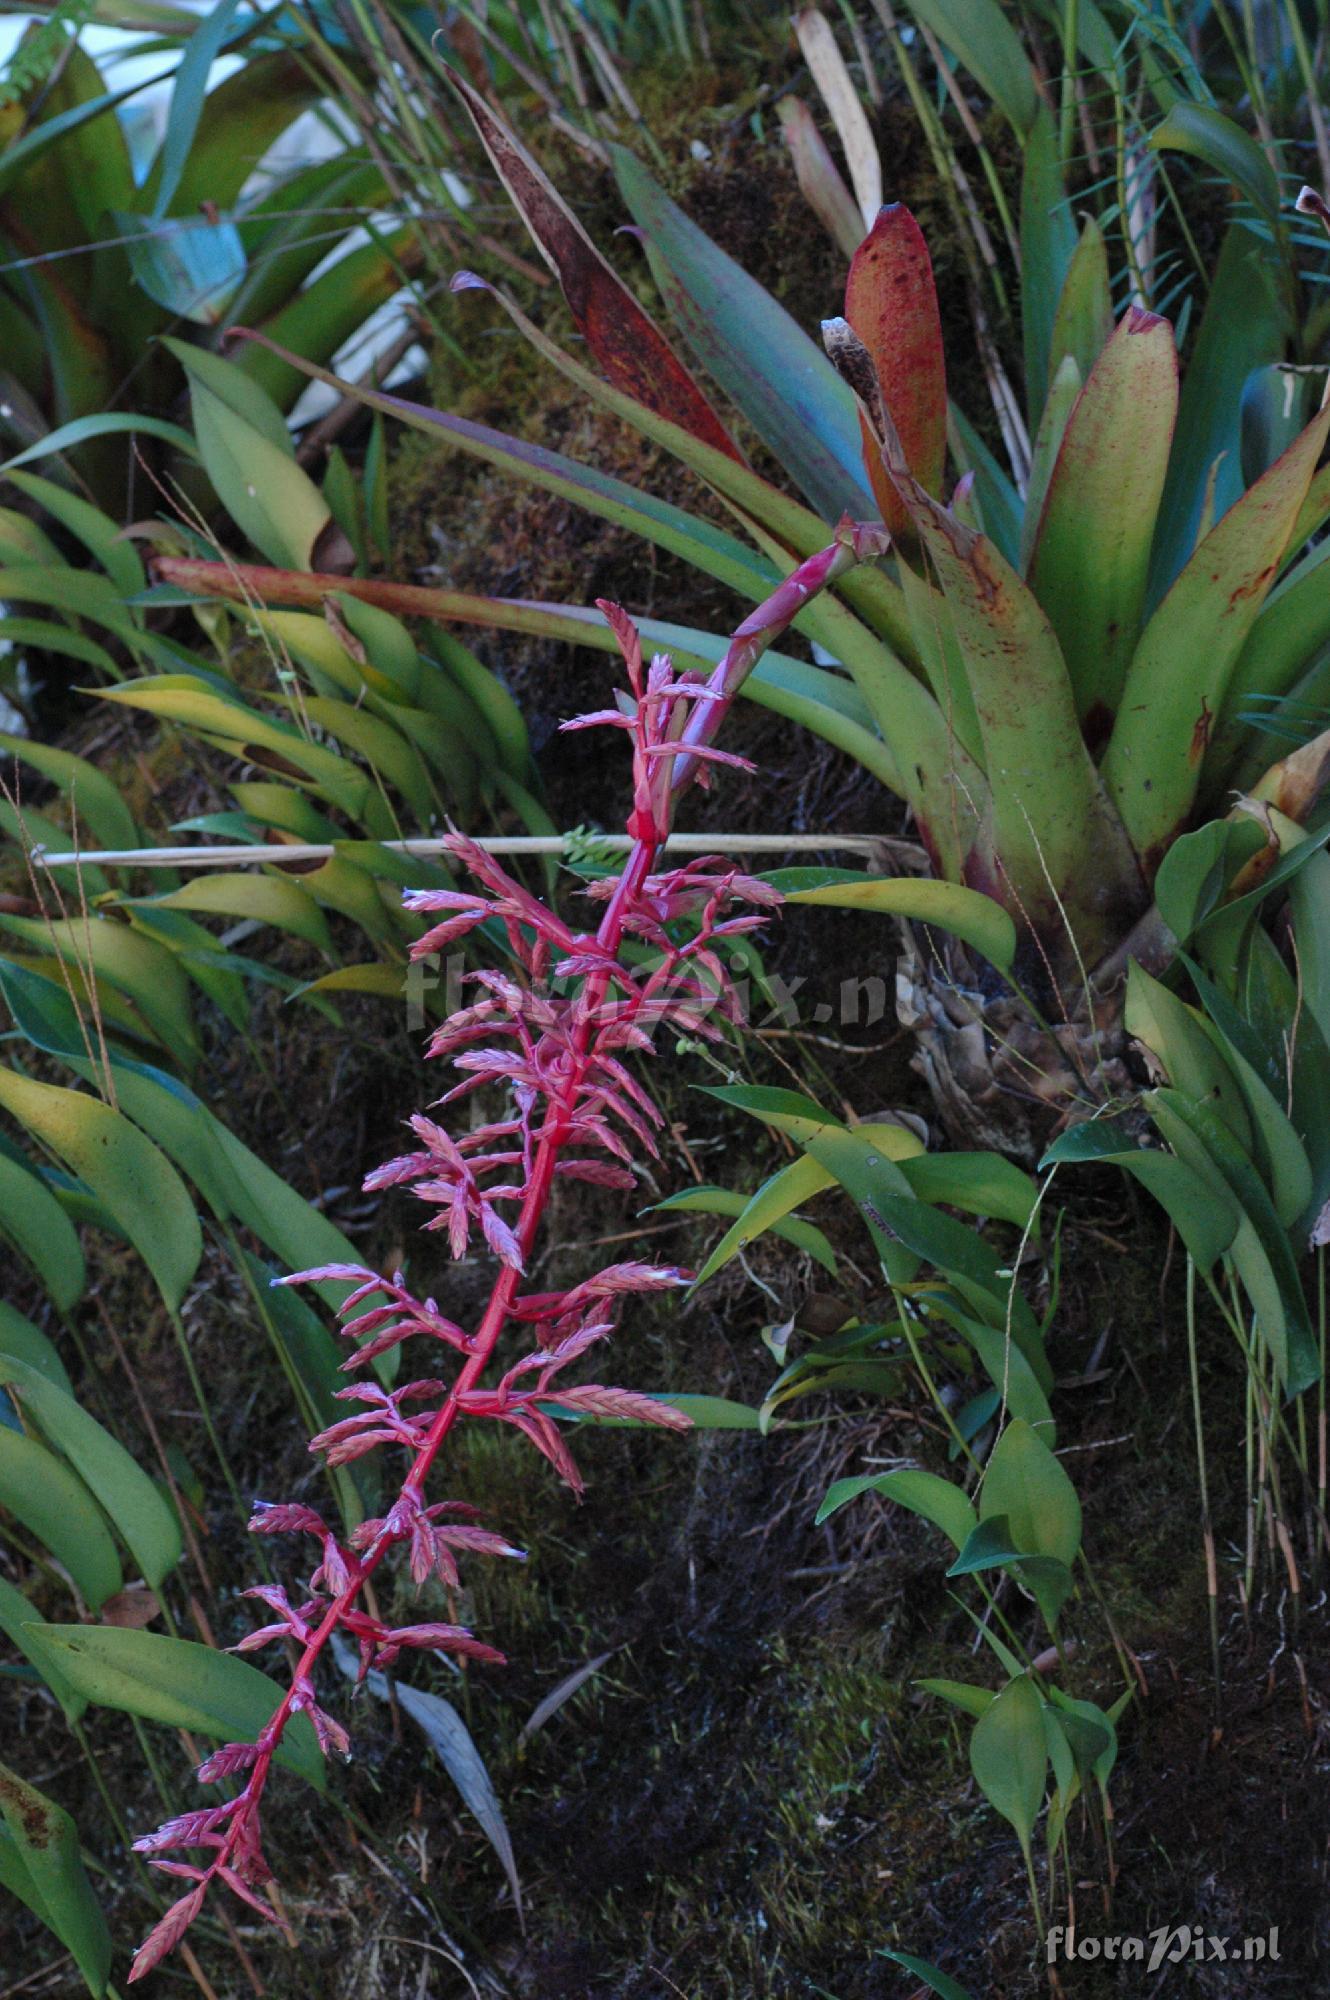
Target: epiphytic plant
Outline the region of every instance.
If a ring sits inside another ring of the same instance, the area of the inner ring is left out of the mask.
[[[475,1225],[500,1266],[485,1311],[471,1332],[402,1284],[355,1265],[325,1265],[278,1282],[350,1281],[342,1329],[358,1344],[344,1367],[354,1373],[411,1338],[461,1362],[450,1383],[433,1375],[390,1388],[358,1379],[340,1395],[362,1407],[312,1440],[334,1468],[385,1444],[405,1450],[409,1466],[393,1505],[342,1541],[306,1504],[260,1505],[250,1525],[258,1534],[310,1533],[322,1550],[306,1594],[294,1602],[275,1584],[251,1591],[275,1616],[241,1642],[240,1652],[287,1639],[300,1649],[289,1685],[253,1741],[227,1742],[199,1767],[202,1782],[243,1778],[236,1796],[177,1817],[136,1844],[156,1865],[190,1884],[139,1950],[130,1979],[140,1979],[178,1943],[216,1882],[272,1918],[260,1891],[271,1875],[260,1844],[260,1809],[270,1770],[292,1718],[307,1715],[324,1753],[349,1749],[346,1731],[321,1705],[313,1677],[334,1634],[357,1642],[362,1675],[417,1647],[498,1663],[504,1656],[462,1627],[433,1621],[391,1628],[361,1604],[367,1582],[393,1549],[407,1549],[414,1583],[455,1580],[457,1554],[519,1554],[456,1502],[426,1500],[426,1479],[457,1421],[484,1417],[515,1426],[578,1492],[580,1475],[553,1414],[624,1418],[685,1430],[691,1420],[672,1404],[620,1387],[563,1384],[565,1368],[610,1332],[623,1297],[670,1288],[687,1275],[634,1260],[613,1265],[561,1292],[523,1292],[523,1278],[556,1181],[562,1176],[622,1190],[633,1186],[632,1158],[654,1153],[660,1115],[624,1060],[652,1049],[652,1029],[671,1023],[714,1038],[733,1006],[717,941],[761,925],[779,894],[713,858],[654,873],[679,792],[719,763],[744,764],[709,741],[756,655],[828,576],[864,554],[864,539],[848,528],[745,622],[711,678],[677,674],[665,655],[645,666],[636,629],[617,607],[603,604],[626,661],[632,697],[564,727],[606,724],[629,731],[633,745],[632,846],[621,874],[590,886],[605,910],[594,933],[572,927],[460,834],[452,849],[477,880],[479,891],[421,889],[407,899],[442,918],[415,949],[429,952],[487,923],[506,936],[510,968],[474,974],[482,996],[435,1031],[430,1053],[450,1056],[461,1076],[444,1103],[496,1085],[507,1093],[500,1115],[455,1139],[431,1118],[411,1119],[418,1149],[369,1175],[371,1189],[411,1183],[460,1257]],[[489,1387],[482,1380],[505,1328],[529,1328],[532,1346]],[[160,1858],[173,1850],[202,1850],[205,1862]]]

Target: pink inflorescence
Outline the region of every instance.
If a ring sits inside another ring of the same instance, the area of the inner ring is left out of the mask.
[[[477,891],[409,891],[407,906],[442,919],[413,948],[429,955],[488,922],[504,933],[509,968],[471,974],[477,997],[434,1033],[429,1053],[450,1058],[460,1080],[439,1101],[444,1106],[491,1085],[504,1090],[503,1114],[457,1135],[424,1114],[409,1119],[414,1148],[368,1175],[368,1190],[408,1184],[432,1212],[428,1223],[461,1258],[477,1232],[499,1266],[485,1312],[470,1331],[393,1278],[352,1265],[327,1265],[277,1282],[349,1281],[340,1316],[354,1347],[343,1367],[355,1380],[338,1394],[355,1409],[311,1441],[332,1468],[384,1446],[401,1450],[407,1467],[392,1507],[343,1541],[309,1505],[260,1503],[249,1526],[255,1533],[308,1535],[319,1558],[297,1602],[273,1584],[248,1591],[269,1616],[233,1650],[244,1653],[276,1642],[299,1650],[288,1688],[256,1742],[223,1745],[198,1770],[200,1781],[244,1780],[236,1797],[177,1818],[135,1844],[158,1867],[191,1885],[140,1947],[129,1979],[140,1979],[178,1943],[217,1881],[276,1924],[279,1920],[260,1892],[272,1876],[260,1848],[260,1807],[271,1764],[292,1715],[307,1714],[324,1753],[349,1754],[348,1735],[317,1698],[313,1675],[327,1643],[340,1631],[358,1648],[360,1680],[409,1649],[440,1651],[496,1665],[504,1656],[459,1625],[431,1621],[391,1628],[364,1606],[365,1585],[390,1549],[405,1549],[414,1584],[458,1585],[460,1556],[522,1556],[462,1503],[426,1501],[425,1480],[451,1427],[462,1418],[495,1419],[521,1432],[578,1494],[583,1483],[554,1411],[688,1429],[689,1419],[671,1404],[625,1388],[565,1380],[567,1369],[611,1333],[624,1298],[686,1284],[688,1272],[638,1261],[616,1262],[562,1292],[524,1291],[524,1273],[557,1176],[631,1191],[634,1161],[656,1156],[661,1115],[625,1060],[650,1051],[659,1026],[715,1037],[736,1006],[719,944],[765,921],[779,894],[714,857],[654,873],[678,790],[717,763],[742,763],[706,741],[730,697],[722,670],[709,682],[676,673],[663,655],[645,666],[636,629],[618,607],[602,604],[624,657],[631,692],[618,707],[564,726],[610,725],[630,733],[633,756],[632,844],[622,874],[593,884],[588,896],[605,908],[595,931],[576,930],[515,881],[478,844],[455,834],[449,846],[477,882]],[[368,1363],[407,1340],[430,1343],[434,1363],[451,1369],[387,1389],[358,1375]],[[481,1381],[501,1333],[520,1325],[532,1346],[488,1387]],[[202,1863],[159,1858],[170,1851],[202,1852]]]

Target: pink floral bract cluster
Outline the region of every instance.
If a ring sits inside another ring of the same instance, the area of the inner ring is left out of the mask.
[[[405,1550],[414,1584],[458,1585],[460,1557],[522,1555],[457,1501],[427,1502],[425,1481],[451,1428],[461,1419],[493,1419],[519,1431],[579,1494],[583,1484],[557,1416],[628,1418],[682,1431],[690,1420],[670,1403],[624,1388],[564,1379],[569,1368],[612,1332],[624,1298],[685,1284],[688,1274],[672,1266],[620,1261],[563,1291],[524,1291],[524,1275],[555,1180],[561,1176],[627,1192],[636,1185],[632,1162],[656,1155],[660,1113],[627,1064],[650,1051],[659,1026],[715,1037],[733,1005],[720,943],[765,921],[779,894],[714,857],[655,873],[681,779],[705,781],[712,765],[743,762],[706,741],[732,695],[723,665],[709,682],[675,671],[664,655],[645,665],[635,627],[618,607],[602,603],[626,662],[630,692],[620,706],[564,726],[610,725],[630,734],[633,759],[632,843],[622,873],[592,884],[588,896],[604,910],[594,931],[576,930],[513,879],[476,843],[456,834],[448,844],[476,881],[476,891],[411,890],[407,907],[441,918],[414,946],[415,956],[436,952],[486,923],[506,938],[508,966],[470,975],[477,997],[435,1032],[428,1052],[449,1059],[460,1080],[439,1100],[445,1107],[486,1088],[503,1094],[500,1115],[456,1135],[424,1114],[409,1119],[415,1148],[368,1175],[371,1191],[408,1184],[433,1213],[424,1228],[444,1234],[453,1258],[465,1256],[477,1233],[499,1265],[486,1309],[471,1331],[392,1278],[352,1265],[327,1265],[277,1282],[350,1281],[341,1330],[355,1343],[343,1370],[355,1379],[338,1395],[355,1409],[311,1441],[332,1468],[379,1448],[400,1450],[406,1467],[394,1504],[343,1542],[311,1506],[261,1503],[249,1525],[255,1533],[307,1535],[318,1547],[318,1561],[298,1602],[275,1584],[249,1590],[269,1616],[235,1651],[289,1644],[300,1650],[287,1690],[255,1743],[224,1744],[199,1767],[199,1780],[244,1779],[237,1796],[177,1818],[135,1844],[156,1866],[190,1884],[138,1951],[129,1980],[139,1980],[177,1944],[217,1882],[274,1923],[280,1922],[261,1892],[272,1877],[260,1843],[260,1807],[275,1753],[293,1715],[308,1715],[324,1753],[348,1754],[348,1734],[319,1702],[314,1673],[335,1632],[356,1643],[360,1678],[411,1650],[440,1651],[491,1664],[504,1656],[461,1626],[432,1620],[391,1628],[365,1607],[365,1585],[392,1549]],[[450,1368],[388,1389],[361,1374],[369,1363],[408,1340]],[[502,1332],[519,1325],[531,1345],[490,1387],[481,1381]],[[175,1851],[202,1852],[200,1861],[161,1858]]]

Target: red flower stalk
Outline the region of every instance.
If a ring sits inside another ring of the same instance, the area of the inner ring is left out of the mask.
[[[481,996],[435,1032],[429,1053],[449,1056],[460,1078],[442,1104],[498,1083],[507,1093],[504,1115],[454,1136],[423,1114],[409,1120],[417,1148],[369,1174],[367,1190],[410,1183],[459,1258],[476,1228],[499,1266],[486,1309],[471,1332],[391,1278],[357,1266],[329,1265],[275,1282],[352,1281],[341,1330],[357,1343],[343,1367],[349,1374],[408,1339],[461,1362],[451,1381],[432,1376],[389,1390],[360,1379],[338,1394],[359,1408],[311,1441],[332,1468],[382,1446],[401,1449],[408,1465],[394,1504],[342,1543],[313,1507],[260,1503],[249,1525],[254,1533],[312,1535],[321,1555],[299,1603],[271,1584],[247,1591],[274,1615],[233,1649],[242,1653],[276,1642],[300,1648],[288,1689],[254,1744],[224,1744],[198,1768],[201,1782],[244,1777],[237,1797],[175,1819],[134,1844],[159,1868],[191,1884],[138,1949],[129,1980],[139,1980],[176,1946],[218,1881],[274,1924],[280,1921],[259,1892],[273,1878],[260,1847],[260,1807],[274,1758],[292,1715],[308,1714],[324,1753],[350,1754],[348,1733],[318,1702],[313,1676],[334,1633],[346,1633],[359,1647],[359,1680],[409,1649],[435,1650],[500,1665],[504,1656],[460,1626],[430,1621],[391,1629],[360,1605],[366,1584],[392,1549],[405,1549],[417,1589],[432,1576],[455,1588],[460,1555],[522,1556],[459,1502],[426,1502],[425,1482],[452,1427],[463,1418],[492,1418],[521,1432],[579,1495],[583,1481],[552,1410],[688,1429],[689,1419],[670,1405],[624,1387],[563,1383],[563,1370],[612,1332],[622,1298],[686,1283],[689,1273],[639,1262],[616,1263],[562,1292],[523,1292],[523,1277],[557,1176],[631,1190],[633,1158],[655,1154],[661,1115],[623,1059],[652,1049],[652,1030],[663,1022],[718,1036],[711,1014],[733,1012],[731,985],[716,942],[759,925],[780,896],[715,857],[654,873],[679,791],[720,764],[747,766],[709,740],[759,653],[835,573],[881,548],[880,533],[843,524],[835,544],[800,567],[740,629],[709,681],[675,673],[664,655],[645,665],[636,628],[616,605],[600,603],[624,656],[631,693],[620,706],[564,725],[572,729],[603,723],[630,734],[633,758],[632,844],[622,874],[591,885],[590,898],[606,906],[595,932],[575,930],[515,881],[480,846],[456,833],[449,845],[478,883],[477,892],[408,891],[407,906],[443,917],[412,949],[420,957],[495,919],[506,933],[513,969],[472,974]],[[488,1388],[481,1381],[505,1328],[532,1327],[533,1346]],[[622,947],[630,937],[653,948],[654,964],[626,963]],[[203,1851],[207,1865],[157,1858],[170,1850]]]

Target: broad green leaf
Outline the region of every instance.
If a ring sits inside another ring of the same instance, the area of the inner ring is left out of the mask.
[[[155,196],[152,213],[155,219],[168,214],[185,170],[204,107],[208,81],[213,65],[231,37],[240,0],[219,0],[189,36],[173,85],[162,146],[154,168]]]
[[[1044,609],[992,542],[963,528],[952,515],[913,489],[912,514],[949,600],[984,742],[986,773],[992,794],[991,843],[1002,860],[1000,872],[990,863],[994,893],[1016,898],[1037,933],[1058,939],[1061,951],[1068,922],[1091,963],[1117,938],[1111,908],[1136,888],[1137,870],[1125,836],[1087,753],[1061,648]]]
[[[711,1186],[688,1188],[656,1205],[657,1212],[672,1211],[742,1217],[751,1205],[751,1199],[737,1192]],[[764,1226],[812,1257],[834,1277],[838,1269],[835,1254],[823,1232],[805,1221],[790,1218],[788,1212]],[[830,1179],[811,1161],[792,1162],[792,1168],[811,1168],[816,1180],[815,1188],[830,1185]],[[790,1204],[791,1209],[809,1198],[808,1194],[796,1194]],[[734,1244],[737,1249],[752,1238],[746,1233]],[[693,1282],[701,1283],[708,1274],[704,1267]],[[721,1244],[728,1243],[734,1232],[727,1232]]]
[[[0,927],[38,950],[53,952],[61,964],[85,974],[89,963],[98,981],[107,981],[132,1002],[148,1028],[181,1066],[191,1070],[199,1058],[199,1049],[191,1014],[186,977],[175,955],[111,915],[34,919],[0,915]]]
[[[0,732],[0,750],[30,765],[57,786],[70,801],[79,828],[90,830],[101,845],[114,848],[133,847],[139,843],[139,830],[117,786],[91,762],[54,746]]]
[[[980,1521],[1005,1514],[1021,1552],[1051,1556],[1070,1568],[1079,1552],[1081,1536],[1081,1508],[1073,1485],[1058,1461],[1040,1436],[1018,1418],[1006,1426],[989,1460],[979,1498]]]
[[[1245,758],[1268,764],[1277,745],[1252,726],[1253,711],[1267,718],[1277,726],[1282,718],[1275,699],[1298,694],[1298,682],[1317,660],[1330,638],[1330,554],[1322,543],[1305,564],[1272,591],[1250,630],[1229,679],[1224,708],[1206,774],[1206,797],[1220,797],[1226,785],[1244,785]]]
[[[1044,1555],[1030,1555],[1019,1547],[1004,1513],[980,1521],[947,1572],[948,1577],[959,1577],[1003,1569],[1011,1572],[1036,1601],[1051,1630],[1074,1586],[1070,1568],[1058,1558]]]
[[[927,1692],[937,1695],[976,1718],[983,1715],[996,1697],[994,1691],[978,1685],[962,1683],[946,1679],[926,1678],[915,1681],[914,1685]]]
[[[72,1396],[73,1390],[68,1374],[56,1348],[48,1337],[13,1307],[0,1299],[0,1350],[17,1357],[56,1386]]]
[[[365,759],[380,778],[403,796],[419,823],[428,824],[435,806],[431,783],[418,752],[391,724],[348,702],[311,696],[298,703],[312,723]]]
[[[873,518],[874,502],[863,467],[857,411],[851,394],[825,356],[770,293],[732,260],[663,193],[635,156],[619,145],[609,148],[618,189],[642,233],[658,289],[703,367],[734,401],[813,508],[830,524],[847,510],[856,518]]]
[[[331,956],[332,939],[319,908],[296,879],[278,874],[238,873],[211,871],[198,874],[178,889],[152,899],[150,907],[246,918],[290,932]]]
[[[247,425],[258,432],[283,455],[295,461],[295,445],[283,416],[272,400],[233,361],[191,342],[164,337],[162,344],[180,364],[191,384],[199,386],[230,410]]]
[[[13,1392],[23,1411],[78,1472],[128,1546],[148,1584],[157,1587],[181,1556],[181,1540],[177,1514],[124,1447],[67,1392],[51,1383],[42,1372],[0,1349],[0,1381]]]
[[[1195,798],[1211,733],[1223,708],[1229,677],[1262,606],[1330,428],[1330,406],[1316,416],[1289,451],[1212,528],[1149,621],[1128,667],[1119,712],[1103,763],[1104,780],[1139,854],[1158,858],[1182,828]]]
[[[1041,1160],[1041,1170],[1055,1164],[1096,1161],[1121,1166],[1143,1185],[1174,1223],[1187,1250],[1202,1271],[1209,1271],[1231,1244],[1241,1223],[1240,1211],[1225,1189],[1215,1187],[1180,1159],[1165,1151],[1143,1148],[1112,1119],[1078,1122],[1061,1135]]]
[[[185,1187],[166,1159],[125,1117],[91,1095],[35,1081],[0,1067],[0,1104],[67,1165],[105,1207],[143,1258],[170,1308],[177,1310],[198,1265],[203,1245],[197,1217]]]
[[[1261,145],[1216,107],[1180,97],[1149,135],[1148,144],[1155,152],[1172,151],[1189,155],[1235,185],[1268,224],[1277,222],[1280,209],[1279,181]]]
[[[873,1491],[907,1508],[943,1531],[959,1551],[976,1525],[977,1517],[970,1499],[957,1484],[924,1471],[905,1468],[881,1474],[858,1475],[833,1482],[818,1509],[815,1525],[819,1525],[863,1492]]]
[[[1266,842],[1266,832],[1255,819],[1246,817],[1236,820],[1216,820],[1177,838],[1161,864],[1154,886],[1157,909],[1179,946],[1185,947],[1198,927],[1220,903],[1234,875]]]
[[[845,1187],[867,1223],[884,1263],[898,1281],[908,1281],[914,1271],[898,1267],[902,1245],[913,1259],[924,1258],[945,1274],[974,1310],[991,1323],[1004,1328],[1008,1322],[1042,1385],[1051,1380],[1039,1333],[1026,1301],[1001,1272],[998,1255],[968,1227],[916,1197],[902,1165],[892,1158],[878,1132],[897,1128],[844,1127],[797,1093],[756,1086],[708,1087],[708,1093],[787,1133]]]
[[[314,551],[331,519],[331,510],[308,475],[279,447],[241,418],[197,379],[191,388],[191,406],[198,445],[207,475],[236,526],[271,563],[300,568],[316,567]]]
[[[1003,1220],[1022,1230],[1029,1228],[1038,1200],[1038,1188],[1029,1174],[1001,1155],[993,1152],[948,1152],[911,1154],[898,1161],[902,1171],[919,1200],[956,1207],[981,1217]]]
[[[1056,1430],[1045,1384],[1047,1368],[1037,1371],[1024,1348],[1002,1328],[958,1310],[941,1300],[933,1303],[933,1311],[959,1331],[973,1348],[1007,1411],[1038,1430],[1051,1446],[1056,1443]]]
[[[1151,548],[1177,411],[1178,377],[1172,330],[1166,321],[1132,307],[1101,354],[1070,417],[1045,498],[1029,572],[1032,590],[1053,623],[1073,686],[1078,713],[1092,743],[1102,743],[1116,713],[1127,668],[1139,637]]]
[[[30,1628],[40,1621],[41,1614],[24,1594],[0,1576],[0,1630],[40,1674],[61,1706],[68,1720],[77,1721],[86,1709],[86,1702],[62,1676],[48,1653],[33,1636]]]
[[[112,1958],[112,1938],[83,1866],[77,1829],[69,1813],[6,1766],[0,1763],[0,1810],[5,1838],[0,1843],[0,1880],[26,1903],[72,1956],[89,1993],[99,2000],[106,1993]]]
[[[1205,1018],[1201,1024],[1233,1073],[1249,1118],[1251,1133],[1249,1151],[1263,1178],[1281,1224],[1290,1230],[1313,1198],[1312,1174],[1307,1152],[1291,1121],[1259,1073],[1213,1019]]]
[[[1084,1780],[1101,1773],[1106,1778],[1116,1753],[1116,1731],[1112,1719],[1093,1702],[1073,1699],[1055,1685],[1050,1685],[1049,1691],[1051,1704],[1072,1751],[1078,1772]]]
[[[1040,1696],[1027,1675],[1009,1681],[977,1723],[969,1744],[972,1773],[989,1803],[1014,1827],[1023,1849],[1028,1852],[1035,1822],[1043,1802],[1048,1759]]]
[[[21,1432],[0,1425],[0,1504],[31,1532],[68,1573],[83,1598],[94,1611],[123,1587],[124,1578],[114,1542],[87,1487],[67,1466],[41,1443]]]
[[[142,562],[132,542],[123,538],[115,521],[94,506],[51,480],[11,468],[6,475],[7,481],[38,504],[72,534],[93,555],[125,597],[132,597],[146,586]]]
[[[283,1689],[257,1668],[239,1658],[203,1645],[141,1630],[101,1626],[42,1624],[34,1628],[39,1642],[49,1648],[70,1681],[91,1703],[223,1740],[254,1742],[282,1701]],[[323,1761],[310,1719],[302,1713],[291,1717],[274,1759],[322,1792],[326,1784]]]
[[[7,1237],[32,1265],[58,1307],[68,1313],[83,1292],[86,1275],[82,1249],[73,1226],[43,1181],[0,1153],[0,1235]],[[0,1346],[4,1345],[4,1324],[0,1319]]]
[[[918,1979],[942,2000],[973,2000],[973,1996],[956,1981],[922,1958],[890,1948],[880,1948],[879,1955],[894,1962]],[[912,4],[918,4],[918,0],[912,0]]]
[[[151,676],[119,688],[98,691],[100,699],[142,709],[160,719],[220,740],[254,763],[275,763],[287,775],[308,777],[330,801],[359,818],[371,786],[365,774],[331,751],[313,743],[297,729],[205,685],[190,675]]]
[[[787,902],[871,910],[935,926],[961,938],[1001,971],[1009,971],[1015,959],[1016,928],[1008,912],[991,898],[953,883],[915,878],[863,878],[788,894]]]
[[[1242,1091],[1232,1065],[1209,1031],[1203,1017],[1134,961],[1130,965],[1123,1021],[1128,1033],[1145,1044],[1163,1065],[1170,1083],[1187,1097],[1212,1104],[1246,1151],[1252,1148],[1252,1127]]]
[[[945,45],[1004,114],[1022,140],[1034,123],[1039,105],[1030,60],[1014,28],[996,0],[907,0],[908,11]]]

